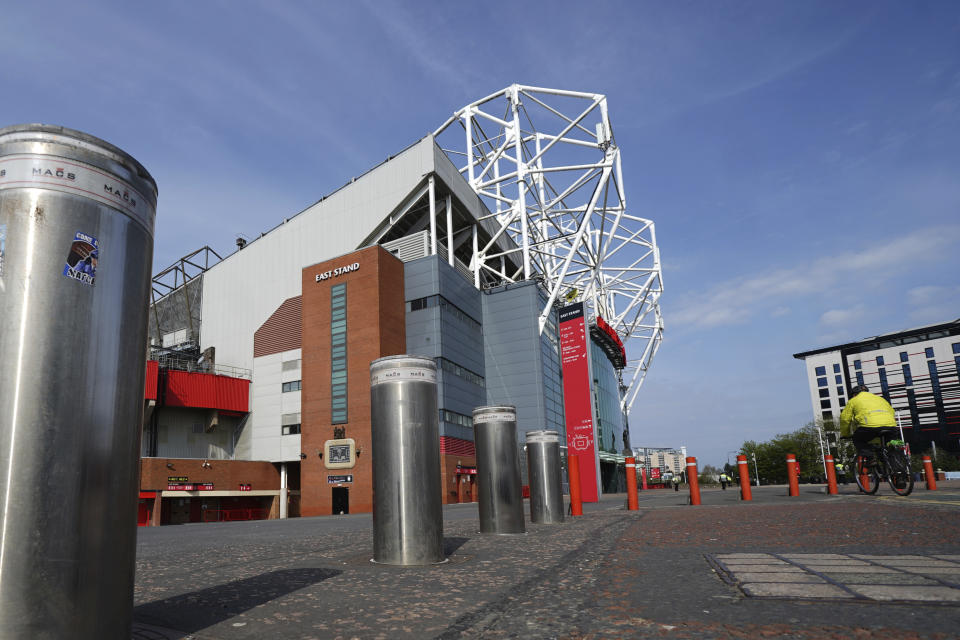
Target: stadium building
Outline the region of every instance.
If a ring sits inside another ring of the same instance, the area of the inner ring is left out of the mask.
[[[881,335],[854,342],[798,353],[793,357],[805,361],[814,416],[825,422],[835,421],[846,404],[853,386],[864,384],[874,393],[887,399],[895,409],[906,440],[915,451],[925,450],[932,444],[955,452],[960,451],[960,319],[949,322]]]
[[[660,341],[659,262],[649,221],[633,230],[629,244],[622,240],[630,228],[619,199],[610,212],[594,203],[571,215],[571,200],[556,199],[569,218],[588,231],[594,217],[612,215],[623,221],[606,227],[619,248],[647,247],[646,255],[632,252],[627,266],[632,304],[618,313],[616,292],[590,284],[603,270],[568,269],[585,247],[572,240],[568,221],[555,214],[548,231],[543,203],[533,207],[540,219],[521,215],[519,205],[505,206],[511,184],[518,194],[561,188],[569,199],[584,186],[597,193],[609,185],[612,138],[605,110],[597,105],[598,124],[592,146],[603,157],[598,170],[565,187],[547,186],[542,174],[503,178],[492,204],[475,173],[503,175],[492,163],[502,161],[491,139],[471,143],[473,160],[459,167],[439,142],[449,123],[250,242],[238,240],[238,250],[223,259],[207,247],[185,257],[155,277],[143,436],[140,525],[372,511],[369,363],[378,357],[403,353],[430,356],[437,364],[443,502],[475,501],[476,463],[470,414],[477,405],[515,404],[521,443],[527,430],[557,429],[581,459],[587,497],[623,487],[623,452],[631,450],[626,413]],[[647,336],[631,379],[623,339]],[[459,121],[476,130],[483,100],[460,111]],[[514,101],[528,89],[515,86],[492,96]],[[604,234],[593,232],[590,250],[603,249]],[[570,258],[561,277],[556,274],[566,250]]]

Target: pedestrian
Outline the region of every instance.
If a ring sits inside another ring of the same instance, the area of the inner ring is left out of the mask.
[[[672,477],[672,481],[675,491],[679,491],[680,479],[679,475],[675,475]]]
[[[835,467],[836,472],[838,481],[840,481],[844,485],[848,484],[845,465],[842,463],[838,463]]]
[[[728,477],[725,472],[721,473],[719,479],[723,490],[726,490],[727,485],[729,481]]]

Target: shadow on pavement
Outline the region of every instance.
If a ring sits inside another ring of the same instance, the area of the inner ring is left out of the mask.
[[[470,540],[470,538],[462,537],[443,537],[443,553],[446,558],[452,555],[463,545]]]
[[[339,570],[308,568],[275,571],[233,582],[144,604],[134,608],[134,620],[139,622],[173,628],[187,632],[194,632],[217,624],[267,602],[341,574]]]

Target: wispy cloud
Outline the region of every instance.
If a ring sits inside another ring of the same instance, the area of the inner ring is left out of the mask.
[[[821,293],[855,277],[860,277],[866,282],[879,280],[891,273],[900,272],[905,268],[927,264],[950,249],[955,251],[960,241],[960,225],[948,225],[923,229],[886,242],[839,255],[819,258],[810,263],[772,270],[762,270],[762,275],[741,277],[720,283],[705,291],[686,295],[679,309],[669,312],[668,319],[672,327],[706,328],[743,323],[771,304],[782,304],[782,300]],[[828,324],[835,324],[846,317],[843,310],[827,311],[821,320]]]
[[[835,309],[829,310],[823,313],[820,318],[820,323],[824,325],[833,326],[846,326],[863,317],[866,311],[864,305],[860,304],[854,307],[846,309]]]

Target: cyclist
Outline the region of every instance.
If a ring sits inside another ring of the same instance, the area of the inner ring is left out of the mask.
[[[850,399],[840,416],[839,423],[841,437],[851,437],[860,456],[871,457],[873,452],[870,443],[883,432],[896,426],[896,417],[892,406],[883,398],[870,393],[866,385],[861,384],[853,388]]]

